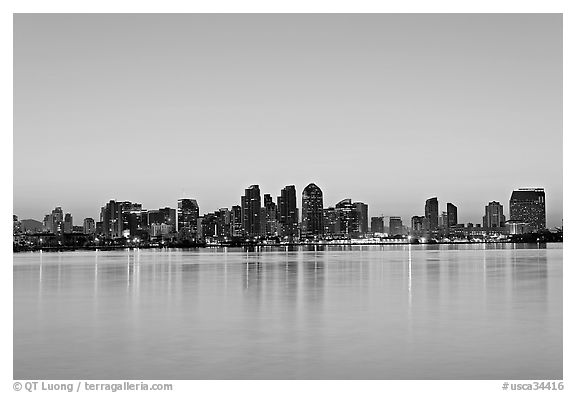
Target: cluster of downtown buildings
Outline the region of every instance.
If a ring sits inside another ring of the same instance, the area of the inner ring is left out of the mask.
[[[82,226],[74,226],[72,216],[58,207],[45,216],[43,223],[32,226],[14,216],[14,240],[38,246],[78,245],[148,245],[171,244],[177,245],[254,243],[346,242],[390,239],[396,242],[441,239],[445,240],[464,239],[501,239],[511,234],[536,233],[546,229],[545,193],[542,188],[521,189],[513,191],[510,200],[510,219],[506,221],[502,205],[495,201],[489,202],[485,208],[482,224],[458,223],[458,207],[451,203],[446,203],[446,210],[441,210],[437,197],[426,200],[424,206],[424,216],[412,216],[407,228],[400,217],[368,217],[368,204],[345,199],[330,207],[324,207],[323,191],[312,182],[301,193],[301,212],[297,207],[297,192],[295,186],[289,185],[282,189],[276,200],[269,194],[262,195],[258,184],[248,187],[240,199],[241,204],[200,215],[200,206],[195,199],[182,198],[177,201],[177,209],[167,207],[154,210],[144,209],[140,203],[111,200],[102,207],[99,220],[84,218]]]

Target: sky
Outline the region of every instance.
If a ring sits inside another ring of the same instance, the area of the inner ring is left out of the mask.
[[[138,201],[145,208],[176,207],[178,197],[196,198],[202,214],[238,204],[245,188],[253,184],[276,198],[283,186],[295,184],[298,195],[312,181],[323,190],[325,207],[347,198],[369,204],[369,216],[401,216],[407,226],[412,215],[423,215],[425,199],[438,196],[441,212],[449,201],[457,206],[460,223],[481,223],[485,206],[491,201],[500,201],[508,218],[508,202],[513,188],[545,187],[548,227],[562,226],[562,14],[15,14],[14,19],[14,215],[40,220],[57,205],[73,215],[76,226],[86,217],[98,218],[100,209],[109,199]]]

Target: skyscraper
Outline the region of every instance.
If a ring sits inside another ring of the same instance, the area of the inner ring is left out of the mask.
[[[412,231],[417,232],[424,230],[425,226],[424,227],[425,220],[425,216],[413,216],[411,219],[411,227]]]
[[[458,223],[457,211],[457,207],[451,203],[447,203],[447,223],[446,227],[449,228],[457,225]]]
[[[438,201],[436,197],[434,197],[427,200],[425,204],[425,230],[438,230]]]
[[[186,239],[191,239],[195,238],[197,230],[197,221],[199,217],[199,205],[195,199],[181,198],[183,199],[178,199],[177,224],[177,230],[180,237]]]
[[[390,233],[388,234],[391,236],[402,235],[403,230],[403,226],[402,222],[401,217],[390,217],[389,222]]]
[[[243,234],[243,224],[242,211],[242,207],[238,205],[234,205],[231,209],[231,237],[241,237]]]
[[[279,215],[278,219],[280,227],[281,236],[290,238],[291,239],[298,235],[298,213],[296,205],[296,190],[294,185],[289,185],[281,190],[281,194],[278,198],[278,211]]]
[[[505,217],[503,213],[503,207],[500,203],[496,201],[491,201],[485,208],[485,214],[483,217],[483,226],[486,228],[501,227],[505,227]]]
[[[340,233],[338,212],[334,207],[329,207],[324,209],[323,213],[324,231],[323,230],[324,235],[334,235]]]
[[[242,213],[244,232],[246,236],[253,237],[259,236],[262,234],[261,227],[261,199],[260,190],[258,185],[252,185],[245,190],[245,195],[241,197]]]
[[[121,202],[117,202],[114,200],[110,200],[101,210],[101,216],[100,220],[102,223],[103,235],[107,238],[118,238],[122,236],[122,226],[123,226]]]
[[[302,236],[320,236],[324,233],[323,204],[323,194],[320,188],[313,183],[311,183],[305,187],[302,193]]]
[[[64,228],[63,232],[66,233],[72,233],[73,231],[73,218],[71,214],[67,212],[64,218]]]
[[[85,218],[83,222],[83,230],[84,234],[94,234],[96,231],[95,222],[93,218]]]
[[[513,191],[510,200],[510,220],[517,222],[522,222],[528,224],[534,232],[546,228],[545,194],[544,189],[542,188],[522,188]]]
[[[268,236],[274,236],[278,235],[278,228],[277,207],[273,200],[272,196],[269,194],[264,194],[264,205],[263,210],[264,216],[262,221],[265,226],[265,234]]]
[[[362,202],[354,202],[355,216],[356,217],[354,231],[359,234],[364,234],[368,232],[368,205]]]
[[[342,235],[350,236],[357,227],[357,218],[355,206],[352,204],[351,199],[345,199],[338,202],[335,206],[336,214],[338,222],[338,233]]]
[[[384,231],[384,222],[383,217],[371,217],[371,232],[376,233],[383,233]]]

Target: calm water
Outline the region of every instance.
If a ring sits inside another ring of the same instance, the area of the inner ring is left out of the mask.
[[[14,255],[14,379],[528,379],[562,379],[562,244],[534,245],[501,245],[379,246],[288,250],[276,249],[248,253],[240,249],[91,251],[50,253],[20,253]]]

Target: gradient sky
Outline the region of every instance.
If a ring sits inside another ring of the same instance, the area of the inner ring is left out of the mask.
[[[240,203],[240,196],[250,184],[259,184],[262,192],[277,196],[285,185],[295,184],[299,195],[310,181],[323,189],[325,207],[346,198],[369,203],[369,215],[400,215],[408,226],[411,215],[423,215],[425,199],[437,195],[443,211],[448,201],[459,207],[459,222],[481,223],[485,205],[494,199],[503,203],[508,218],[508,201],[513,188],[538,186],[546,189],[548,226],[562,225],[562,14],[165,14],[15,14],[14,19],[14,214],[40,220],[57,205],[73,215],[76,226],[87,216],[98,218],[100,209],[109,199],[136,201],[151,209],[175,205],[181,196],[196,198],[203,213]]]

